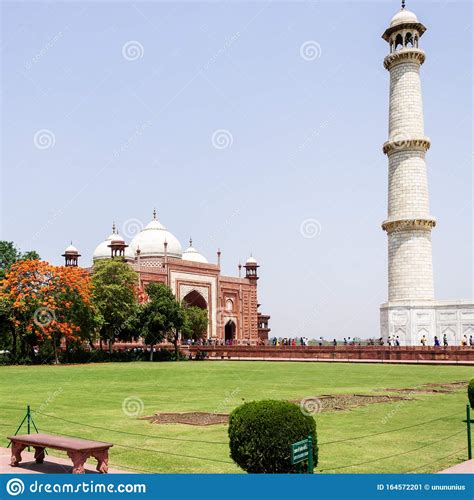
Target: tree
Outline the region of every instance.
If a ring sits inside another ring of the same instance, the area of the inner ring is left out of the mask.
[[[136,315],[138,306],[138,274],[126,263],[120,259],[107,259],[94,263],[92,278],[93,290],[93,302],[101,316],[103,325],[101,329],[101,340],[107,340],[109,344],[109,351],[112,352],[112,347],[116,337],[121,336],[131,318]]]
[[[20,260],[40,260],[39,254],[35,251],[28,251],[23,254],[16,248],[13,242],[6,241],[4,240],[0,240],[0,279],[3,279],[8,271],[14,263]]]
[[[183,304],[185,316],[185,323],[181,333],[183,339],[191,339],[196,341],[205,337],[207,333],[208,323],[208,315],[207,310],[194,306],[184,306]]]
[[[18,341],[23,355],[31,353],[32,347],[46,340],[51,341],[56,362],[58,362],[58,349],[62,340],[66,342],[80,340],[90,335],[90,329],[93,323],[94,311],[91,302],[92,289],[90,277],[86,270],[74,267],[59,267],[37,260],[20,260],[13,264],[1,284],[0,295],[4,306],[3,314],[9,316],[14,332],[12,339],[12,351],[16,352],[16,345]]]
[[[141,308],[140,315],[141,331],[146,344],[150,346],[150,361],[153,361],[153,356],[154,346],[167,338],[179,325],[180,311],[180,305],[176,300],[170,288],[164,284],[160,283],[150,283],[146,288],[146,292],[149,300],[143,304]]]
[[[182,304],[177,301],[176,300],[171,311],[172,323],[172,327],[168,335],[168,339],[172,342],[174,346],[175,360],[178,360],[178,344],[180,336],[186,331],[187,325],[187,319],[186,315],[185,308]]]
[[[0,348],[3,350],[8,350],[11,354],[13,358],[16,358],[17,346],[17,336],[14,323],[13,310],[13,302],[10,297],[6,296],[0,295]]]
[[[20,260],[40,260],[40,258],[39,254],[35,251],[28,251],[22,254],[21,255]]]

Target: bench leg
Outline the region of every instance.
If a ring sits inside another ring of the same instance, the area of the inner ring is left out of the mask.
[[[103,473],[107,473],[108,471],[108,450],[104,450],[100,451],[94,451],[93,453],[93,457],[97,459],[98,463],[96,469],[98,472]]]
[[[89,454],[81,452],[74,452],[68,451],[70,452],[66,452],[71,459],[73,463],[73,468],[72,473],[75,474],[83,474],[85,473],[84,466],[85,463],[89,455]]]
[[[41,464],[44,462],[45,454],[45,448],[39,447],[35,447],[35,452],[34,456],[36,463]]]
[[[22,460],[21,454],[22,452],[26,447],[27,446],[19,443],[12,443],[12,447],[11,460],[10,464],[12,467],[16,467]]]

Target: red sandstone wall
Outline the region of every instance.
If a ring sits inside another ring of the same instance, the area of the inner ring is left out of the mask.
[[[214,347],[198,346],[183,347],[183,352],[207,351],[210,359],[236,359],[240,358],[279,359],[299,359],[344,360],[415,361],[420,362],[427,361],[474,362],[474,348],[453,346],[445,348],[423,347],[395,347],[389,348],[385,346],[307,346],[303,347],[299,346],[218,346]]]

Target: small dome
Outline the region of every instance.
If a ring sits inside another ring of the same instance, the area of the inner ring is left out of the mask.
[[[412,12],[406,9],[402,9],[394,15],[390,22],[390,27],[393,27],[401,24],[408,23],[418,23],[418,20],[416,15]]]
[[[109,239],[110,238],[111,238],[110,241],[121,242],[125,243],[125,241],[123,237],[117,233],[110,235]]]
[[[246,264],[246,265],[251,264],[251,265],[253,264],[257,264],[257,262],[255,258],[254,259],[252,255],[247,259]]]
[[[67,254],[75,254],[79,253],[78,249],[74,246],[73,247],[72,243],[65,249],[64,253]]]
[[[201,263],[208,263],[208,260],[201,254],[192,246],[192,240],[190,240],[190,244],[189,246],[183,254],[182,257],[183,260]]]
[[[148,225],[133,238],[130,244],[130,247],[134,255],[138,247],[140,249],[142,257],[155,256],[164,256],[165,250],[165,241],[167,244],[167,253],[169,257],[182,258],[182,248],[180,243],[177,238],[164,227],[156,218],[156,214],[154,211],[154,218]]]

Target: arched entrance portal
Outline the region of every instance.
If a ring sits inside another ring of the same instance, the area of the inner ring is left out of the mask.
[[[193,333],[192,340],[197,340],[202,338],[203,336],[209,338],[210,334],[210,324],[209,313],[206,300],[204,298],[198,291],[194,290],[185,295],[182,300],[182,304],[186,307],[196,307],[206,311],[208,322],[207,332],[202,332],[198,335]]]
[[[205,300],[201,294],[195,290],[193,290],[187,294],[183,299],[183,303],[187,306],[199,307],[199,308],[203,309],[207,309],[207,304]]]
[[[236,326],[234,322],[235,321],[229,320],[225,325],[225,339],[226,343],[235,340]]]

